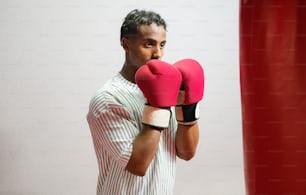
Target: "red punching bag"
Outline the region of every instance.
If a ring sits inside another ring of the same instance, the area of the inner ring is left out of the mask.
[[[306,195],[306,0],[240,0],[240,76],[243,126],[243,138],[246,186],[247,195]]]

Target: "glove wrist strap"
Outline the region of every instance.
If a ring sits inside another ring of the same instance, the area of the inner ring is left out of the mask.
[[[178,105],[175,107],[176,113],[176,120],[177,120],[179,124],[188,125],[192,125],[196,123],[199,118],[199,111],[198,104],[196,103],[188,105]]]
[[[151,106],[146,104],[144,107],[142,118],[142,123],[158,129],[161,130],[167,128],[168,128],[171,115],[171,113],[170,108],[160,108]]]

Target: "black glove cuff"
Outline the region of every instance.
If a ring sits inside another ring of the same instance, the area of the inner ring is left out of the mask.
[[[198,118],[199,120],[199,115],[198,104],[196,103],[188,105],[177,105],[176,108],[176,118],[179,124],[188,125],[192,125],[197,122]]]

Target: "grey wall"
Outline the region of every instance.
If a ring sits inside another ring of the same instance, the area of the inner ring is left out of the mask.
[[[168,22],[168,40],[164,60],[170,62],[187,57],[194,58],[201,62],[205,70],[206,82],[205,98],[201,105],[201,118],[200,122],[201,132],[200,143],[197,155],[192,161],[186,162],[178,160],[175,195],[244,195],[244,190],[242,149],[238,54],[238,0],[229,0],[151,1],[131,1],[65,0],[0,0],[0,175],[0,194],[9,195],[53,195],[63,194],[84,195],[95,194],[97,175],[97,164],[89,129],[85,118],[90,98],[97,89],[110,77],[120,70],[123,60],[123,52],[119,43],[119,30],[123,17],[134,8],[149,9],[159,12]]]

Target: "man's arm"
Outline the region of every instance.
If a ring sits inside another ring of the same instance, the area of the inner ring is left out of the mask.
[[[157,150],[160,139],[160,135],[161,133],[160,131],[153,128],[145,125],[142,131],[138,134],[133,142],[133,149],[132,154],[128,163],[125,169],[133,174],[140,176],[144,176],[148,167],[150,164]]]
[[[178,157],[185,160],[189,160],[192,159],[195,154],[197,147],[199,139],[199,130],[198,123],[196,123],[192,125],[185,125],[179,124],[177,130],[175,142],[176,148],[176,152]]]
[[[182,75],[182,83],[176,107],[176,118],[178,122],[178,126],[176,136],[176,146],[177,156],[185,160],[190,160],[195,154],[199,139],[199,128],[198,124],[199,114],[199,107],[198,102],[203,99],[204,89],[204,71],[200,64],[196,60],[190,59],[184,59],[175,63],[174,66],[179,70]]]
[[[140,176],[144,176],[148,167],[150,164],[157,150],[160,139],[161,132],[158,130],[151,127],[145,125],[143,129],[135,139],[133,143],[133,151],[130,159],[126,167],[126,170],[136,175]],[[187,160],[192,159],[196,151],[198,143],[199,137],[199,132],[198,123],[191,125],[183,125],[179,124],[177,130],[175,141],[177,156],[182,159]]]
[[[179,71],[171,65],[165,62],[158,60],[151,60],[139,68],[135,75],[135,81],[143,93],[147,100],[147,104],[144,107],[142,118],[143,129],[136,137],[133,143],[133,149],[132,154],[128,163],[125,169],[132,173],[141,176],[145,175],[147,169],[155,155],[159,143],[161,131],[168,130],[171,113],[170,107],[176,105],[178,92],[181,84],[181,76]]]

